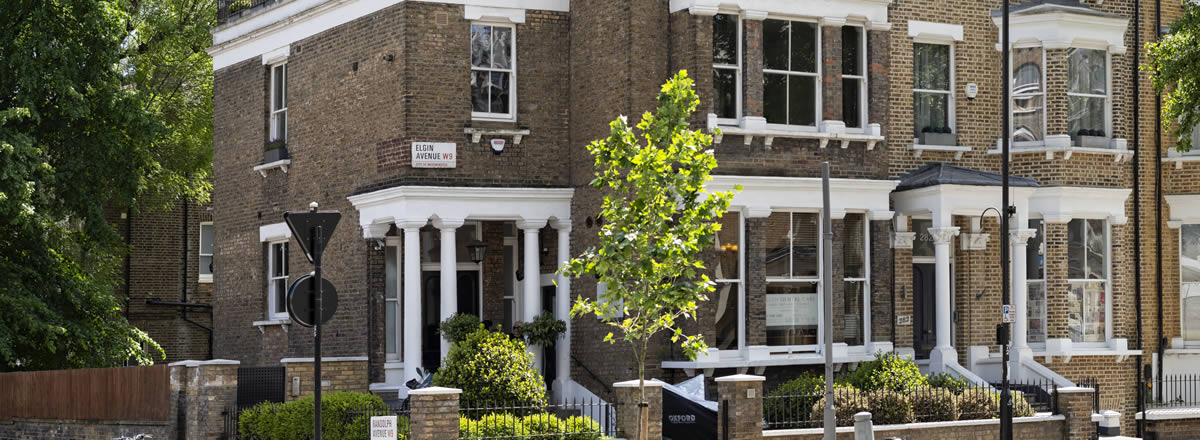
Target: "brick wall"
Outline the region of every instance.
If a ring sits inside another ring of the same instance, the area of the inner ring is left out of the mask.
[[[368,373],[366,360],[329,360],[323,359],[321,364],[322,392],[346,391],[357,392],[368,392]],[[286,359],[282,362],[286,368],[286,399],[289,401],[314,394],[313,380],[314,370],[311,358],[306,361],[301,359]],[[300,395],[294,395],[292,384],[297,376],[300,381]]]
[[[1157,440],[1181,440],[1194,439],[1197,432],[1200,432],[1200,419],[1196,418],[1183,418],[1185,419],[1163,420],[1148,420],[1146,423],[1147,438],[1151,438]]]
[[[873,431],[876,439],[897,438],[931,440],[948,440],[971,439],[984,440],[999,439],[999,419],[966,422],[926,423],[903,425],[888,425],[884,427],[878,427]],[[1026,420],[1016,420],[1014,424],[1013,437],[1028,439],[1073,439],[1077,437],[1063,437],[1063,420],[1037,418]],[[762,438],[776,440],[820,440],[824,436],[820,429],[765,431]],[[855,440],[854,432],[850,429],[839,429],[836,438],[840,440]]]

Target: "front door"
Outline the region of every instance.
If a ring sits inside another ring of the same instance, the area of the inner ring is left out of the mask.
[[[440,365],[440,354],[441,340],[439,328],[441,320],[440,271],[424,271],[422,275],[422,330],[422,366],[427,371],[435,369]],[[459,270],[457,274],[457,294],[458,312],[480,316],[479,272],[474,270]]]
[[[548,391],[553,391],[552,386],[556,378],[556,343],[543,348],[543,376],[546,383],[546,387]],[[555,285],[550,285],[541,287],[543,311],[553,313],[555,301],[555,296],[557,289]]]
[[[918,264],[913,264],[913,333],[915,354],[918,359],[928,359],[930,352],[936,344],[936,291],[935,264]]]

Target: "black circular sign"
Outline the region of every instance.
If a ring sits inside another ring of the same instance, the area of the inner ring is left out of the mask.
[[[314,275],[306,275],[301,277],[290,286],[287,299],[287,310],[292,320],[305,327],[312,327],[316,321],[314,318],[316,306],[314,299],[316,288],[316,283]],[[321,324],[327,323],[333,316],[336,311],[338,303],[336,292],[333,284],[327,279],[322,278],[322,315]]]

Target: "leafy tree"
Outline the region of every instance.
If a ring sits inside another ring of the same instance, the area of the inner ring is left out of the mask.
[[[195,30],[208,28],[215,19],[215,7],[209,2],[194,5],[196,23],[189,24],[176,6],[190,4],[183,0],[145,0],[141,3],[97,0],[13,0],[0,3],[0,28],[7,32],[0,42],[0,274],[0,371],[113,366],[132,358],[146,364],[160,348],[143,332],[130,325],[122,314],[117,296],[119,261],[124,252],[117,233],[104,217],[104,208],[135,209],[166,206],[184,193],[202,202],[207,196],[211,148],[211,63],[180,64],[183,53],[202,54],[208,38]],[[168,24],[171,20],[192,30]]]
[[[711,246],[720,225],[717,221],[727,210],[732,196],[730,192],[706,192],[704,187],[717,163],[711,150],[712,136],[689,129],[687,119],[700,102],[685,71],[681,71],[661,87],[656,113],[646,112],[637,126],[637,136],[623,115],[612,122],[609,138],[592,142],[587,148],[594,157],[597,174],[591,185],[605,192],[600,215],[604,219],[599,234],[599,243],[564,265],[559,271],[574,278],[593,273],[607,286],[606,292],[595,299],[577,298],[571,311],[572,316],[592,314],[619,330],[619,336],[608,333],[604,340],[611,343],[622,340],[630,343],[638,368],[641,397],[645,398],[645,366],[648,343],[656,333],[671,331],[670,341],[681,345],[686,355],[692,359],[707,347],[700,335],[685,335],[676,320],[695,317],[698,302],[707,300],[707,295],[714,290],[714,283],[703,273],[704,267],[697,254]]]
[[[1188,152],[1192,149],[1191,129],[1200,123],[1200,7],[1190,1],[1179,1],[1184,12],[1183,16],[1171,25],[1170,33],[1158,41],[1146,44],[1149,61],[1141,68],[1153,73],[1153,83],[1156,90],[1163,95],[1162,120],[1164,129],[1174,134],[1177,139],[1177,151]]]

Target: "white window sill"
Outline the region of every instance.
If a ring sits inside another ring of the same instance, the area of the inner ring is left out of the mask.
[[[198,283],[203,284],[209,284],[213,283],[213,278],[212,274],[208,274],[206,275],[199,275],[198,278]]]
[[[494,137],[498,137],[502,136],[507,137],[512,136],[514,145],[520,145],[524,136],[530,135],[530,129],[524,129],[487,128],[482,128],[464,127],[464,133],[472,136],[472,143],[479,143],[484,136]]]
[[[966,146],[956,146],[934,145],[930,145],[912,144],[911,149],[915,151],[915,158],[921,158],[924,151],[950,152],[954,153],[954,160],[961,160],[964,153],[970,151],[972,147]]]
[[[291,163],[291,159],[284,159],[259,165],[253,167],[253,171],[260,173],[262,177],[266,178],[267,171],[275,168],[279,168],[286,174]]]
[[[265,328],[272,326],[279,326],[285,333],[289,331],[289,327],[292,323],[291,319],[285,318],[280,319],[271,319],[253,322],[252,325],[258,328],[261,333],[265,333]]]
[[[806,130],[798,129],[776,128],[767,124],[765,118],[759,117],[744,117],[740,119],[738,125],[721,125],[715,114],[708,114],[708,131],[713,134],[718,128],[722,134],[714,136],[714,143],[721,143],[724,135],[732,135],[743,136],[744,144],[749,146],[755,137],[763,137],[765,146],[771,147],[775,138],[800,139],[815,139],[819,141],[819,147],[825,149],[830,141],[839,142],[842,149],[848,148],[851,142],[862,142],[866,143],[868,151],[873,150],[878,142],[882,142],[886,139],[881,133],[880,125],[876,123],[868,124],[866,129],[859,129],[860,133],[853,133],[838,121],[822,121],[819,131],[810,128]]]
[[[1187,347],[1183,348],[1168,348],[1164,350],[1164,355],[1170,356],[1171,355],[1200,355],[1200,347]]]
[[[1175,166],[1175,169],[1183,169],[1183,162],[1200,162],[1200,155],[1192,154],[1187,155],[1173,156],[1164,157],[1160,160],[1164,163],[1174,162]]]
[[[744,353],[739,350],[722,350],[712,349],[707,353],[697,357],[696,361],[663,361],[661,367],[665,369],[682,369],[689,377],[694,375],[697,370],[702,370],[706,375],[711,377],[713,370],[723,368],[736,368],[741,375],[753,368],[756,374],[761,375],[767,366],[815,365],[824,363],[824,355],[821,351],[806,352],[772,353],[789,350],[785,347],[752,346]],[[848,346],[843,343],[834,344],[833,363],[855,363],[874,360],[876,351],[888,352],[893,350],[889,342],[875,342],[867,345]]]
[[[1092,148],[1073,146],[1069,135],[1048,135],[1043,142],[1031,143],[1023,145],[1011,145],[1010,154],[1026,154],[1030,153],[1045,154],[1046,160],[1054,160],[1056,152],[1062,152],[1063,160],[1069,160],[1074,153],[1108,154],[1114,156],[1114,161],[1118,162],[1130,159],[1134,152],[1128,149],[1126,139],[1114,138],[1110,140],[1110,148]],[[1001,154],[1001,140],[997,139],[996,148],[988,150],[987,154]]]
[[[1100,346],[1075,346],[1073,342],[1068,339],[1049,339],[1044,348],[1030,352],[1033,357],[1044,357],[1046,364],[1050,364],[1055,356],[1060,357],[1063,363],[1069,363],[1073,357],[1082,356],[1116,356],[1116,362],[1121,362],[1132,356],[1141,355],[1143,351],[1127,349],[1128,343],[1126,339],[1115,338]]]

